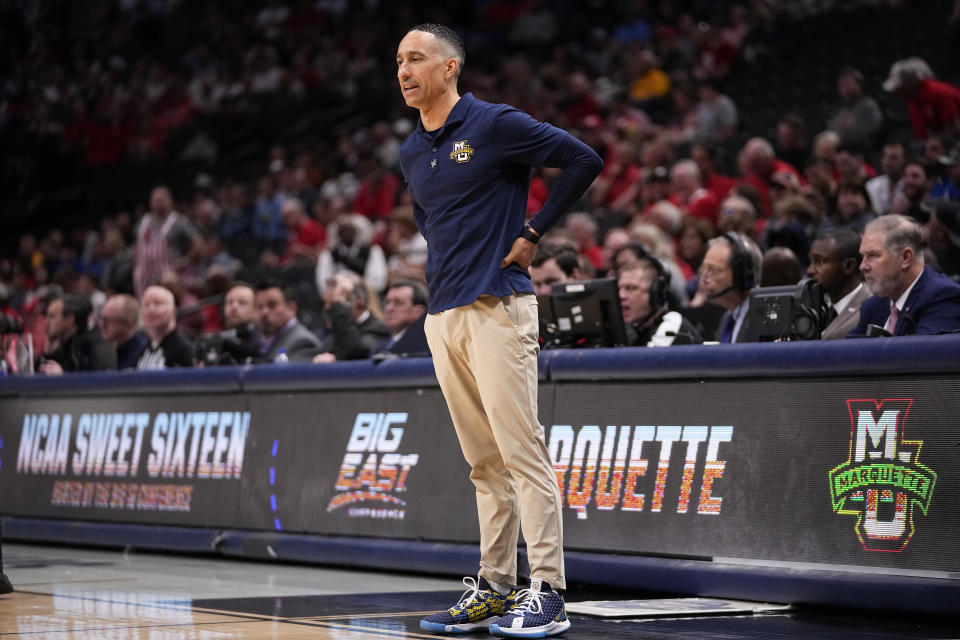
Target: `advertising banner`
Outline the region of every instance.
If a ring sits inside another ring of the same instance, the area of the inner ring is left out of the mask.
[[[274,530],[462,542],[479,542],[474,491],[443,396],[438,388],[364,391],[338,391],[290,394],[258,393],[251,397],[251,412],[270,424],[270,428],[250,440],[249,460],[257,460],[245,483],[241,521],[247,526]],[[540,394],[541,418],[548,416],[552,400],[552,387],[544,385]]]
[[[954,543],[960,523],[960,433],[956,421],[960,405],[958,379],[890,377],[856,381],[795,379],[788,380],[561,384],[556,387],[555,419],[548,442],[564,498],[566,544],[568,548],[707,558],[718,557],[797,562],[867,565],[912,570],[957,571],[960,567],[960,551]]]
[[[247,407],[247,397],[238,394],[215,396],[166,396],[3,399],[0,420],[0,513],[84,520],[197,525],[236,526],[240,488],[245,476],[245,457],[248,437],[259,428]]]
[[[646,554],[672,557],[873,566],[885,569],[960,572],[960,552],[954,543],[960,530],[960,428],[960,376],[867,377],[863,378],[614,382],[567,382],[541,385],[540,412],[563,501],[566,547],[571,550]],[[421,388],[175,396],[5,398],[0,401],[0,514],[81,520],[168,524],[473,543],[479,539],[474,492],[444,400],[437,387]]]

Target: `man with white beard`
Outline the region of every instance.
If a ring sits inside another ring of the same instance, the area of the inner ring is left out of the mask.
[[[861,269],[866,285],[873,295],[861,305],[860,322],[850,335],[867,335],[868,326],[882,327],[886,334],[891,336],[934,334],[960,330],[960,285],[924,264],[920,226],[910,218],[899,215],[886,215],[867,224],[860,246]]]

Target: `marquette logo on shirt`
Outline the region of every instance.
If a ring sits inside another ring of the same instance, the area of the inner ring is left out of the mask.
[[[905,439],[904,425],[913,403],[913,399],[848,399],[847,403],[851,424],[849,459],[828,473],[833,510],[837,513],[857,516],[856,533],[866,551],[900,552],[906,547],[914,532],[915,508],[927,514],[938,475],[919,460],[923,441]]]
[[[465,163],[470,160],[475,150],[468,145],[468,140],[453,142],[453,149],[450,155],[450,159],[454,160],[459,163]]]
[[[407,492],[406,482],[409,473],[418,463],[419,455],[398,453],[404,429],[408,417],[408,413],[358,413],[353,428],[335,485],[335,493],[327,507],[327,513],[348,506],[347,515],[353,518],[404,519],[406,503],[400,496]]]

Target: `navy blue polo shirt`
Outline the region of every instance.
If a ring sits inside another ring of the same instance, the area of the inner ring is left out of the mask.
[[[426,276],[430,291],[428,312],[432,313],[471,304],[482,294],[504,297],[515,292],[534,293],[529,275],[515,263],[501,270],[500,264],[524,226],[532,167],[542,165],[568,133],[538,120],[508,105],[483,102],[466,93],[456,104],[440,129],[428,133],[420,120],[416,129],[400,146],[401,165],[414,206],[414,217],[429,247]]]

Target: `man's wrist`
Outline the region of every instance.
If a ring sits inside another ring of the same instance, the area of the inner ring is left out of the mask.
[[[534,244],[538,243],[540,239],[540,235],[529,225],[525,225],[521,231],[520,236]]]

